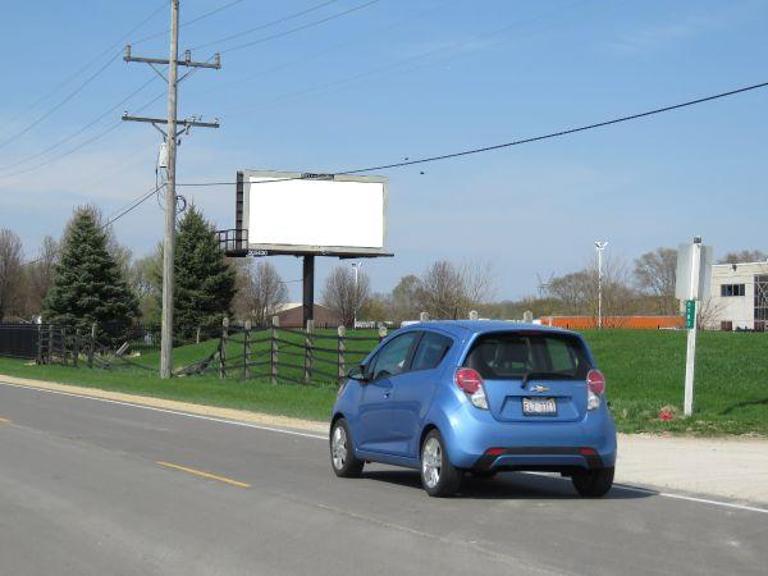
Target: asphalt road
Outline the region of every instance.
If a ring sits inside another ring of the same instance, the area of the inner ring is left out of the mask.
[[[768,561],[768,514],[658,496],[617,487],[603,500],[577,499],[569,482],[558,478],[508,473],[494,480],[470,480],[461,498],[430,500],[420,488],[417,473],[379,466],[370,467],[362,480],[335,479],[329,467],[326,441],[313,435],[287,433],[0,384],[0,575],[220,575],[239,574],[290,575],[403,574],[438,575],[657,574],[765,574]]]

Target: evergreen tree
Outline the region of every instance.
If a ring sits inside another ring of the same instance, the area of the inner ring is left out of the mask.
[[[60,250],[60,256],[55,266],[53,284],[45,299],[43,316],[46,321],[65,325],[73,329],[78,328],[84,333],[90,333],[92,322],[98,323],[100,335],[116,340],[122,337],[136,318],[138,311],[137,299],[122,276],[121,270],[108,248],[110,237],[98,223],[100,218],[93,207],[80,207],[75,212],[66,229]]]
[[[205,220],[201,212],[192,204],[178,223],[175,266],[174,322],[177,340],[190,340],[194,338],[199,327],[206,330],[220,325],[223,315],[228,314],[235,291],[236,273],[226,261],[216,239],[212,225]]]

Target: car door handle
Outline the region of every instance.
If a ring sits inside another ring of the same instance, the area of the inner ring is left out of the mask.
[[[391,395],[391,391],[385,391],[383,395],[384,395],[384,398],[389,398]]]

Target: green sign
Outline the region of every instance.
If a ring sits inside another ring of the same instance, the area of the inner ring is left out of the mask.
[[[694,324],[696,312],[696,300],[685,300],[685,313],[686,329],[694,329]]]

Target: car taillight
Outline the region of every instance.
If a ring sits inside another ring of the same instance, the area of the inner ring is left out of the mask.
[[[483,384],[483,380],[481,376],[476,370],[469,368],[459,368],[455,375],[455,380],[456,384],[462,391],[466,393],[471,403],[478,408],[488,410],[488,403]]]
[[[595,410],[601,406],[601,398],[605,391],[605,378],[601,371],[593,369],[588,372],[586,380],[588,392],[588,401],[587,406],[588,410]]]

